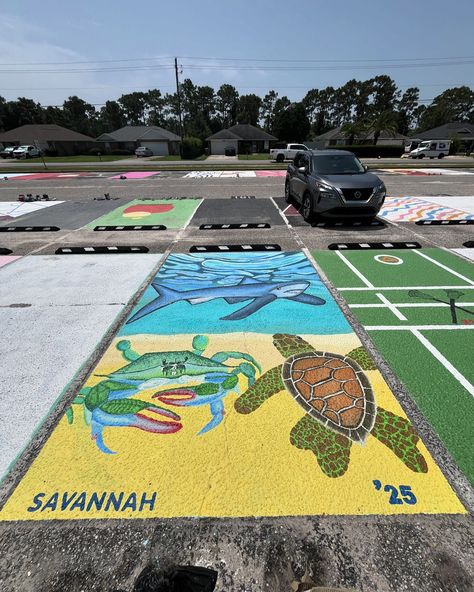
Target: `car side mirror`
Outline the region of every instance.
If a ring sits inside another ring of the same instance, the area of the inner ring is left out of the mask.
[[[303,166],[302,167],[298,167],[298,172],[302,173],[303,174],[307,174],[308,172],[307,167]]]
[[[367,171],[368,173],[368,166],[367,165],[363,165],[363,167],[366,173]]]

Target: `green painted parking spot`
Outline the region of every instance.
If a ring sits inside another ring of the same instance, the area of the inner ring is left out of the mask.
[[[474,372],[473,353],[474,330],[454,331],[431,330],[423,333],[436,348],[453,364],[470,383],[474,384]]]
[[[435,429],[437,433],[470,481],[474,485],[474,432],[472,428],[474,417],[474,409],[473,398],[427,349],[408,331],[371,331],[370,336],[381,353],[389,362],[390,366],[404,384],[422,412]],[[444,331],[435,336],[431,330],[422,334],[430,340],[443,342],[448,331]],[[465,331],[470,335],[463,335],[461,340],[464,346],[471,342],[468,351],[472,351],[472,332]],[[448,355],[457,364],[461,355],[459,347],[450,351]],[[450,335],[450,339],[455,342],[461,332],[456,332],[456,336]]]
[[[190,219],[201,202],[201,200],[134,200],[119,207],[105,215],[87,224],[86,228],[93,230],[97,226],[125,226],[148,225],[163,225],[169,228],[183,228]]]
[[[326,253],[314,253],[315,259],[323,268],[329,279],[339,287],[360,287],[441,286],[474,285],[474,270],[471,264],[450,253],[437,249],[409,250],[400,250],[394,249],[389,251],[365,250],[334,251]],[[387,256],[398,259],[402,263],[394,265],[382,262],[382,258]],[[353,270],[357,268],[358,274]],[[442,264],[444,268],[436,263]]]

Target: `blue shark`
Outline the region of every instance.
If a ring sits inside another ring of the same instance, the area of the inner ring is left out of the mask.
[[[127,324],[134,322],[158,310],[180,301],[186,301],[193,305],[210,301],[215,299],[222,298],[229,304],[233,304],[250,300],[252,301],[245,306],[220,319],[223,320],[240,320],[246,318],[277,299],[285,299],[314,306],[323,305],[327,302],[319,297],[304,293],[311,283],[305,280],[272,283],[268,282],[261,282],[247,278],[232,286],[213,286],[185,291],[179,291],[159,285],[155,280],[151,285],[159,296],[145,305],[127,320]]]

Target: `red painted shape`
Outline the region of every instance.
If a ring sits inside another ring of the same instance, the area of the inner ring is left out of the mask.
[[[284,215],[287,216],[297,216],[301,214],[299,212],[293,205],[289,205],[284,211]]]
[[[174,206],[170,204],[160,204],[156,205],[135,205],[127,207],[122,214],[130,214],[136,212],[145,212],[151,214],[157,214],[167,212],[173,210]]]

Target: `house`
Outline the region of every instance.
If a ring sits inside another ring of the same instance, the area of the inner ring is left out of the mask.
[[[229,149],[233,149],[235,153],[262,152],[268,151],[270,147],[270,142],[277,140],[277,138],[257,127],[247,124],[237,124],[227,129],[221,130],[205,139],[209,142],[210,154],[217,155],[223,155]]]
[[[466,122],[451,122],[435,128],[416,134],[416,139],[425,140],[450,140],[454,137],[460,140],[462,143],[461,149],[467,150],[474,146],[474,124]]]
[[[121,149],[128,150],[132,153],[137,147],[146,147],[153,151],[153,155],[163,156],[175,154],[179,154],[181,138],[177,135],[165,129],[155,126],[125,126],[113,132],[101,134],[96,140],[104,146],[104,153],[116,149]]]
[[[332,146],[349,144],[349,135],[341,131],[343,126],[339,126],[317,137],[311,142],[306,143],[307,147],[322,149]],[[398,133],[391,133],[385,130],[382,130],[377,141],[377,145],[381,145],[404,146],[405,142],[410,138]],[[367,131],[354,139],[354,145],[367,144],[374,144],[374,131]]]
[[[95,147],[95,140],[88,136],[63,127],[55,124],[27,124],[0,134],[0,141],[4,146],[13,145],[34,145],[43,152],[62,156],[67,155],[73,155],[86,154],[90,148]]]

